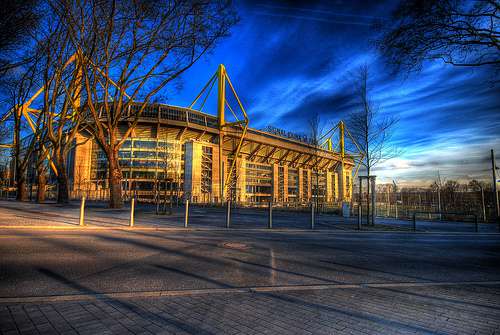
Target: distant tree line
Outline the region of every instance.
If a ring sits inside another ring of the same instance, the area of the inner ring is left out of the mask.
[[[387,215],[387,205],[391,206],[391,212],[394,216],[394,207],[398,205],[400,217],[409,216],[415,211],[436,212],[463,214],[476,214],[479,220],[493,221],[495,217],[494,196],[493,189],[491,183],[480,181],[474,179],[468,182],[459,182],[455,180],[448,180],[444,182],[436,181],[426,187],[410,186],[399,187],[395,184],[379,184],[376,189],[377,197],[377,209],[379,215]]]

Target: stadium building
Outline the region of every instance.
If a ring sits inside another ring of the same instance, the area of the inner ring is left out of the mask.
[[[244,203],[256,203],[272,201],[288,203],[309,202],[314,198],[323,203],[337,203],[343,200],[349,201],[352,193],[352,172],[355,162],[347,157],[342,164],[339,153],[316,147],[306,142],[271,133],[249,128],[246,133],[236,160],[232,178],[230,171],[241,134],[239,129],[224,130],[222,146],[218,118],[191,109],[157,104],[148,106],[141,116],[140,121],[130,138],[126,140],[119,153],[123,176],[123,188],[126,195],[134,192],[141,199],[153,199],[156,193],[188,199],[194,202],[221,202],[221,197]],[[107,189],[107,165],[105,155],[95,142],[80,135],[77,139],[81,144],[76,146],[70,158],[73,191],[98,191]],[[124,121],[123,132],[128,125]],[[225,182],[232,183],[225,187]]]
[[[351,201],[353,173],[356,165],[353,156],[345,153],[342,132],[339,151],[332,150],[331,140],[328,146],[314,145],[306,138],[286,133],[277,129],[257,130],[248,127],[248,118],[222,64],[189,108],[160,104],[148,104],[140,115],[136,126],[119,151],[120,163],[123,175],[122,184],[125,197],[135,194],[141,200],[152,200],[156,197],[181,200],[188,199],[195,203],[216,203],[228,200],[251,204],[257,204],[270,201],[285,203],[306,203],[316,199],[319,203],[338,204],[343,201]],[[83,131],[76,136],[76,145],[68,157],[68,166],[71,192],[74,197],[84,194],[92,198],[98,195],[105,197],[108,190],[107,161],[104,153],[88,134]],[[194,108],[197,101],[205,101],[213,86],[217,87],[217,112],[212,115],[200,111],[204,108]],[[141,104],[135,102],[129,108],[120,126],[120,133],[125,134],[131,117],[136,117]],[[235,109],[231,108],[227,95],[232,93],[243,117],[239,120]],[[229,110],[234,117],[231,122]]]

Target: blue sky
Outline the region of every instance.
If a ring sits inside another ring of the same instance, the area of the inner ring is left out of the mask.
[[[424,64],[421,72],[409,75],[393,75],[380,57],[373,45],[374,32],[370,25],[374,18],[388,19],[395,2],[324,1],[316,3],[310,2],[237,3],[241,21],[232,31],[231,36],[220,43],[214,51],[192,67],[182,78],[182,88],[163,93],[167,102],[178,105],[188,105],[220,63],[224,64],[249,115],[251,127],[258,128],[270,125],[297,132],[308,132],[307,121],[313,113],[318,113],[326,126],[344,118],[356,108],[356,97],[353,92],[352,73],[363,63],[369,64],[371,97],[382,113],[397,116],[400,120],[392,140],[403,152],[400,156],[379,166],[375,172],[382,181],[396,180],[403,184],[428,184],[435,179],[438,171],[446,179],[466,180],[472,178],[489,179],[489,149],[494,148],[500,156],[500,87],[491,85],[491,68],[458,68],[436,62]]]
[[[156,99],[160,102],[183,106],[189,105],[220,64],[224,64],[250,118],[250,127],[259,128],[271,125],[298,133],[309,133],[308,120],[317,112],[320,116],[325,129],[348,116],[358,105],[353,85],[353,72],[363,64],[368,64],[370,73],[369,85],[371,98],[383,114],[396,116],[400,120],[392,138],[393,143],[403,151],[401,155],[378,166],[374,172],[382,182],[397,181],[402,184],[428,185],[436,178],[438,169],[445,179],[469,180],[475,178],[490,180],[489,150],[493,147],[500,157],[500,84],[492,85],[492,68],[459,68],[437,62],[424,64],[421,72],[408,75],[394,75],[373,46],[375,35],[372,25],[374,19],[388,20],[397,0],[371,2],[334,0],[317,2],[279,1],[269,2],[241,1],[236,3],[241,22],[232,29],[231,36],[221,41],[211,53],[206,55],[182,76],[179,82],[165,89]],[[215,114],[215,109],[204,109],[205,112]]]

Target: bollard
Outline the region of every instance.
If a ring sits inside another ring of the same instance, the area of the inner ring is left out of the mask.
[[[416,231],[416,213],[413,213],[413,231]]]
[[[226,228],[229,228],[230,227],[230,223],[231,207],[231,202],[229,199],[227,202],[226,220]]]
[[[160,200],[158,195],[156,195],[155,198],[156,205],[155,212],[156,215],[159,215],[160,209]]]
[[[358,206],[358,218],[357,220],[358,230],[361,230],[361,226],[362,214],[362,208],[361,204],[359,205]]]
[[[189,209],[189,200],[186,200],[185,206],[185,210],[184,227],[186,228],[188,227],[188,223]]]
[[[268,223],[268,228],[271,229],[272,229],[272,217],[273,213],[272,215],[273,205],[271,201],[269,202],[269,206]]]
[[[477,215],[474,215],[475,231],[476,233],[479,232],[479,228]]]
[[[134,225],[134,217],[135,197],[134,195],[131,199],[131,203],[130,216],[130,227],[133,227]]]
[[[314,229],[315,221],[315,204],[313,201],[311,204],[311,229]]]
[[[84,226],[84,219],[85,201],[85,197],[84,195],[81,199],[80,214],[79,220],[79,224],[80,226]]]

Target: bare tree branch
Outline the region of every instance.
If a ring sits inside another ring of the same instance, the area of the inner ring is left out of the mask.
[[[396,70],[412,71],[421,69],[422,62],[426,60],[439,60],[457,66],[473,67],[491,65],[496,69],[500,69],[500,2],[496,0],[470,2],[463,0],[434,0],[430,1],[413,0],[402,2],[393,13],[391,23],[379,22],[375,24],[382,32],[382,37],[375,42],[389,63],[395,66]]]

